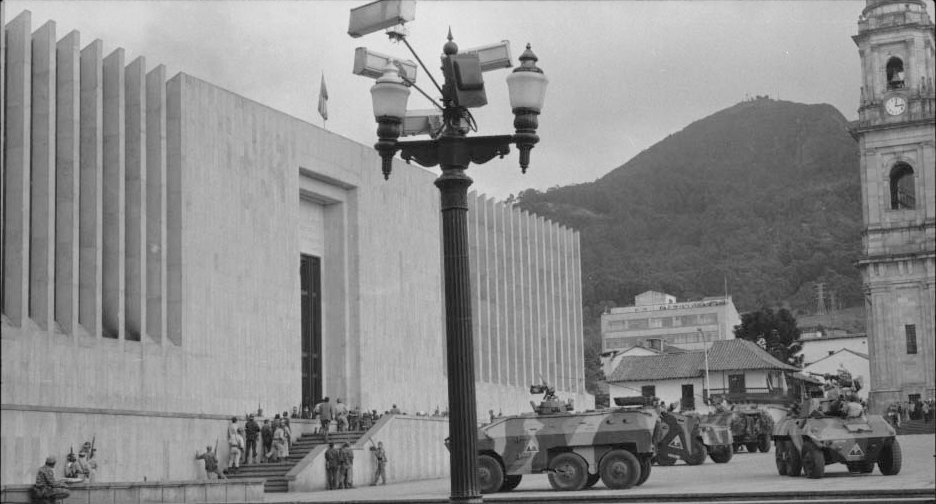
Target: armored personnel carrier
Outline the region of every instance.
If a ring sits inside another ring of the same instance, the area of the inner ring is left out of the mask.
[[[734,452],[739,451],[742,446],[750,453],[755,453],[759,451],[765,453],[770,451],[774,422],[768,411],[754,407],[745,407],[741,405],[736,405],[735,409],[731,411],[731,418],[730,422],[732,434],[734,439]]]
[[[657,445],[658,453],[656,459],[657,464],[663,466],[673,465],[678,459],[682,459],[689,465],[699,465],[705,461],[706,456],[710,456],[715,463],[727,463],[732,457],[732,435],[726,421],[719,418],[704,417],[696,414],[684,415],[666,411],[660,412],[662,428],[660,438]]]
[[[896,437],[895,429],[879,415],[867,415],[854,393],[860,389],[861,383],[851,379],[851,375],[843,369],[836,375],[810,373],[826,379],[825,397],[809,397],[793,405],[787,417],[776,423],[772,437],[775,443],[776,467],[780,475],[799,476],[801,472],[811,479],[823,478],[826,464],[844,463],[852,473],[872,473],[875,462],[883,475],[894,475],[900,472],[902,461],[901,449]]]
[[[591,412],[573,412],[571,405],[557,400],[553,387],[544,384],[531,386],[530,394],[545,394],[539,405],[532,402],[534,412],[526,414],[497,418],[478,430],[479,481],[482,493],[513,490],[520,483],[522,475],[547,472],[550,485],[556,490],[575,491],[593,486],[600,480],[610,489],[624,489],[641,484],[649,477],[652,459],[656,453],[655,442],[660,430],[658,413],[645,408],[646,404],[626,404],[621,407]]]

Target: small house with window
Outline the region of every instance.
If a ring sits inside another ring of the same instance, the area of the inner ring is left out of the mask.
[[[800,371],[797,367],[781,362],[755,343],[741,339],[713,341],[708,349],[678,354],[666,354],[623,357],[607,379],[610,398],[640,395],[658,397],[667,405],[676,404],[679,411],[708,411],[708,397],[715,394],[727,397],[729,401],[739,402],[751,399],[768,400],[786,395],[787,387],[784,373]]]

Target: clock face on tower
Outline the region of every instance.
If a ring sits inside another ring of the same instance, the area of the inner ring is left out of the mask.
[[[906,100],[902,97],[898,96],[895,96],[890,98],[885,101],[885,109],[887,113],[894,116],[902,114],[906,110],[907,106]]]

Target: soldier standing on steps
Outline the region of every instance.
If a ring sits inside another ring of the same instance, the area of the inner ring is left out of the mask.
[[[325,455],[326,481],[328,491],[338,488],[337,479],[339,464],[339,451],[334,447],[334,443],[329,443]]]

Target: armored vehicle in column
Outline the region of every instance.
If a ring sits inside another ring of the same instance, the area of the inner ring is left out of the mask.
[[[802,473],[810,478],[818,479],[824,476],[826,464],[844,463],[852,473],[873,473],[875,463],[883,475],[894,475],[900,472],[902,461],[901,449],[894,429],[881,415],[867,415],[855,394],[861,387],[860,381],[852,380],[850,374],[843,369],[837,375],[825,374],[821,375],[826,381],[825,397],[806,398],[792,406],[789,414],[775,425],[773,435],[777,471],[781,475],[798,476]]]
[[[739,451],[742,446],[750,453],[759,452],[767,453],[770,449],[774,425],[773,419],[767,411],[753,406],[735,405],[735,409],[730,413],[731,417],[730,421],[731,429],[734,440],[734,451]]]
[[[479,479],[482,493],[513,490],[519,484],[524,474],[547,473],[550,484],[556,490],[575,491],[594,486],[600,479],[607,488],[623,489],[642,484],[650,476],[651,460],[656,454],[656,437],[660,434],[659,414],[642,404],[617,403],[619,407],[599,411],[573,412],[571,405],[557,400],[553,388],[544,384],[531,386],[530,394],[545,394],[539,405],[533,404],[534,413],[497,418],[478,430]]]
[[[677,460],[682,459],[689,465],[701,465],[708,455],[717,463],[727,463],[732,457],[733,438],[727,422],[720,418],[711,418],[694,414],[685,415],[661,410],[661,434],[657,444],[657,464],[663,466],[673,465]]]

